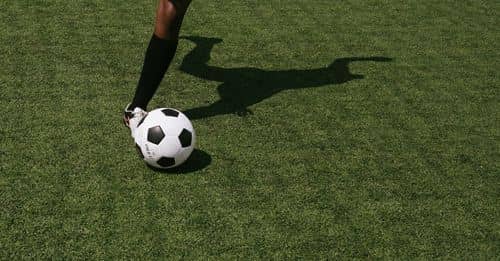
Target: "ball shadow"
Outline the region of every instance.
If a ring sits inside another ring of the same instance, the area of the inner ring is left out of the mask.
[[[159,173],[170,174],[189,174],[198,171],[202,170],[211,164],[213,158],[209,154],[199,149],[195,149],[185,163],[179,166],[171,169],[159,169],[146,164],[147,167],[152,170]]]

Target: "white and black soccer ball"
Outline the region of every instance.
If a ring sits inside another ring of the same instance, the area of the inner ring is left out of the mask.
[[[140,121],[134,135],[135,144],[139,154],[147,164],[155,168],[166,169],[178,166],[187,160],[194,148],[196,137],[192,124],[185,114],[177,110],[169,108],[160,108],[151,111]]]

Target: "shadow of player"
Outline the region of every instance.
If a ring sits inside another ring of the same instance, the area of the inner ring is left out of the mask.
[[[306,70],[294,70],[270,71],[252,67],[232,68],[224,68],[208,65],[211,51],[215,44],[222,42],[222,39],[190,36],[181,38],[191,41],[196,44],[193,50],[186,55],[181,64],[180,70],[191,75],[208,80],[222,82],[217,89],[221,99],[207,106],[189,109],[184,112],[190,119],[197,119],[226,114],[235,114],[243,116],[253,113],[247,108],[283,90],[317,87],[332,84],[340,84],[357,79],[363,79],[364,75],[352,74],[347,66],[352,62],[364,61],[379,62],[390,62],[392,58],[382,57],[352,57],[335,59],[328,67]]]

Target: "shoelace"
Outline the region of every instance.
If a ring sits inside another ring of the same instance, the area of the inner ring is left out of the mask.
[[[145,111],[140,110],[142,111],[133,112],[131,113],[132,117],[133,118],[137,116],[141,117],[145,117],[148,113]]]

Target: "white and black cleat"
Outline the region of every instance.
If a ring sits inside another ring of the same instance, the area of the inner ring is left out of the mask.
[[[148,112],[138,107],[134,108],[135,109],[130,109],[130,103],[125,109],[124,111],[123,120],[124,125],[128,127],[131,131],[131,136],[134,137],[135,135],[134,136],[135,131],[143,119],[147,116]]]

